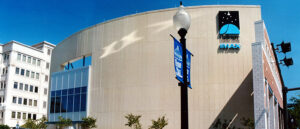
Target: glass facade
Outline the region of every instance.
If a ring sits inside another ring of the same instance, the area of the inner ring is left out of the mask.
[[[71,112],[75,112],[86,111],[86,106],[87,102],[86,97],[87,99],[87,86],[83,86],[85,87],[80,87],[67,89],[52,91],[51,90],[51,94],[50,103],[51,103],[50,108],[50,113],[58,113]]]
[[[85,67],[84,67],[76,69],[65,71],[54,73],[51,76],[51,85],[49,97],[49,110],[50,114],[48,116],[48,120],[53,122],[58,121],[58,116],[61,116],[65,118],[69,118],[73,121],[81,121],[82,117],[86,117],[87,107],[88,86],[89,66]]]

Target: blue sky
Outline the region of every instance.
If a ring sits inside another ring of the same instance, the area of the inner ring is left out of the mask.
[[[72,34],[87,27],[104,21],[122,16],[158,9],[172,8],[178,6],[179,0],[97,0],[32,0],[0,0],[0,43],[5,43],[9,41],[14,40],[30,45],[46,40],[52,43],[56,44]],[[279,43],[283,40],[292,42],[292,52],[288,53],[286,57],[293,57],[294,61],[294,65],[288,68],[283,66],[281,66],[283,76],[285,83],[289,88],[296,87],[300,87],[300,60],[300,38],[299,40],[300,32],[300,7],[299,9],[300,1],[298,0],[270,0],[182,0],[185,6],[207,5],[224,4],[261,5],[262,9],[262,17],[266,24],[271,41],[275,43]],[[300,94],[300,91],[289,92],[289,96],[293,95]],[[283,58],[282,54],[279,58]]]

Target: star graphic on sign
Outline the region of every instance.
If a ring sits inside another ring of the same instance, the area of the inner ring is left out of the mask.
[[[218,17],[219,23],[219,29],[223,26],[227,24],[232,24],[238,27],[239,29],[239,15],[238,11],[220,11],[218,15],[219,19]]]

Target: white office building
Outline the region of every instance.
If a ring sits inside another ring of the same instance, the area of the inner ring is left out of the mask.
[[[0,45],[0,70],[1,74],[0,81],[0,124],[5,124],[11,127],[15,127],[18,125],[20,126],[24,124],[25,120],[30,119],[39,119],[47,115],[47,108],[49,80],[50,64],[52,50],[56,46],[46,41],[30,46],[20,43],[16,41],[11,41],[5,44]]]

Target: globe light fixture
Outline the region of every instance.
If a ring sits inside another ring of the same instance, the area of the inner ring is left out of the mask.
[[[183,6],[181,1],[180,3],[180,7],[179,7],[177,12],[176,13],[173,17],[173,23],[177,31],[178,31],[183,28],[183,30],[184,28],[187,32],[189,28],[191,23],[191,18],[189,14],[185,11]]]

